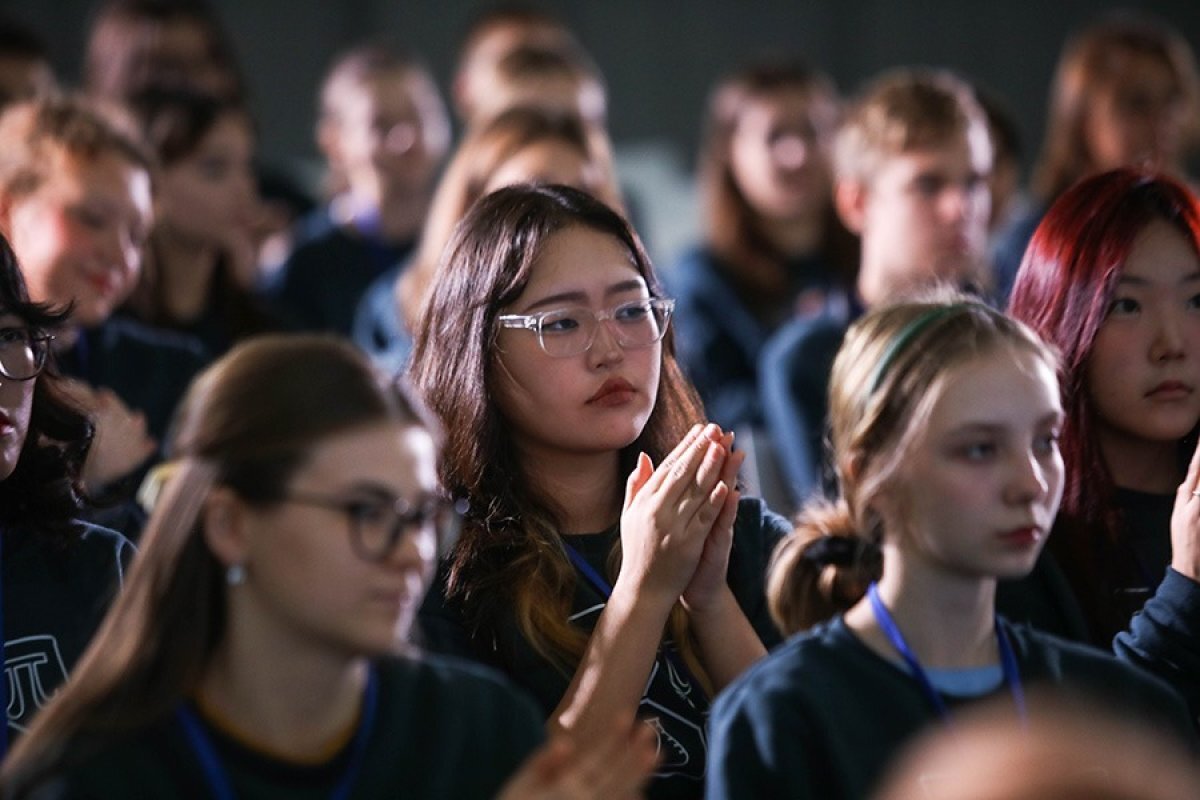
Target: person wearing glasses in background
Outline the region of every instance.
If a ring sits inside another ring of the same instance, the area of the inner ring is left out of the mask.
[[[657,734],[660,761],[649,797],[698,796],[707,758],[704,729],[710,697],[778,641],[765,604],[763,584],[769,552],[789,526],[755,499],[742,499],[734,481],[744,456],[732,450],[732,435],[704,422],[700,403],[676,362],[668,327],[674,302],[661,296],[658,280],[637,236],[621,216],[587,194],[565,186],[516,185],[500,189],[477,201],[450,240],[418,329],[409,373],[447,432],[441,484],[470,505],[461,537],[443,566],[420,614],[426,646],[462,655],[499,668],[536,697],[550,726],[588,743],[620,713],[634,713]]]
[[[0,754],[7,741],[25,730],[34,714],[66,678],[93,635],[120,584],[124,566],[133,553],[129,542],[116,532],[79,521],[81,470],[92,440],[92,424],[63,394],[62,377],[46,369],[51,337],[45,331],[61,325],[65,313],[31,302],[11,246],[0,236],[0,545],[0,641],[4,642],[5,674],[0,681],[0,708],[7,708],[6,724],[0,727]]]
[[[236,347],[195,380],[184,400],[173,445],[173,470],[160,489],[140,554],[124,590],[72,681],[40,715],[0,772],[0,792],[6,797],[492,797],[545,735],[532,704],[479,668],[401,652],[437,552],[452,540],[458,515],[437,490],[437,433],[402,386],[388,387],[353,346],[327,337],[262,337]],[[622,797],[636,790],[654,763],[649,741],[612,728],[594,752],[573,761],[560,743],[537,755],[509,788],[509,797],[541,797],[584,770],[589,792],[552,796]]]

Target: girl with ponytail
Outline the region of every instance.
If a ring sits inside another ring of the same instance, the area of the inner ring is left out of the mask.
[[[829,399],[832,450],[840,491],[833,503],[809,507],[775,560],[771,582],[773,607],[785,628],[795,630],[815,620],[822,609],[837,615],[794,637],[748,671],[716,701],[712,716],[708,797],[858,798],[868,796],[901,746],[925,726],[949,719],[961,705],[995,695],[1016,715],[1026,714],[1025,691],[1031,685],[1048,684],[1100,695],[1123,710],[1165,722],[1186,737],[1192,735],[1183,704],[1165,685],[1106,655],[1009,623],[995,614],[996,581],[1030,572],[1056,515],[1064,481],[1058,438],[1063,421],[1054,352],[1027,327],[976,301],[954,294],[880,307],[852,325],[834,362]]]
[[[458,516],[437,489],[436,464],[440,436],[435,425],[404,387],[388,386],[354,347],[329,337],[260,337],[236,347],[199,377],[185,397],[172,446],[173,461],[125,588],[69,683],[49,702],[3,764],[0,793],[4,797],[338,797],[493,798],[550,798],[623,798],[636,791],[654,765],[650,739],[613,725],[581,753],[560,740],[518,767],[544,736],[536,711],[494,674],[412,652],[406,638],[438,549],[450,545]]]

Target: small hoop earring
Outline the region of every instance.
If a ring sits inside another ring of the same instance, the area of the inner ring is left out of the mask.
[[[243,585],[246,580],[246,570],[243,564],[238,563],[229,566],[226,571],[225,578],[227,585],[232,586],[236,586]]]

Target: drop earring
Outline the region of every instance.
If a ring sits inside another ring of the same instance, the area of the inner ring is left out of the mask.
[[[225,578],[227,585],[232,586],[238,586],[244,584],[246,580],[246,570],[243,564],[237,563],[229,566],[226,571]]]

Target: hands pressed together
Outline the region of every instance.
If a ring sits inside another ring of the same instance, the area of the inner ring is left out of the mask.
[[[621,525],[623,560],[617,586],[636,593],[641,599],[670,606],[680,599],[691,614],[702,614],[726,588],[726,575],[739,496],[735,479],[746,454],[732,451],[733,434],[722,431],[716,424],[696,425],[656,468],[644,452],[628,479]]]

